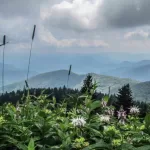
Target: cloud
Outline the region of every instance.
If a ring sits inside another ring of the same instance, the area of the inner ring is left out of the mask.
[[[105,0],[103,4],[105,18],[108,25],[110,26],[119,28],[132,27],[146,25],[150,23],[150,14],[149,16],[150,11],[149,7],[150,5],[150,1],[148,0]]]
[[[52,34],[52,33],[45,29],[41,29],[41,33],[40,31],[39,36],[38,38],[42,41],[43,41],[48,44],[52,46],[61,47],[77,47],[75,46],[80,47],[100,47],[104,48],[107,47],[108,49],[109,45],[109,44],[101,40],[93,40],[89,39],[91,40],[85,39],[74,39],[76,38],[72,39],[71,38],[69,39],[56,39]]]
[[[92,30],[97,30],[105,28],[126,28],[133,27],[142,26],[150,24],[150,10],[149,8],[150,4],[150,0],[91,0],[74,0],[70,1],[62,0],[62,2],[49,6],[41,11],[41,16],[47,25],[47,26],[51,26],[67,30],[74,30],[79,32],[83,31]]]
[[[0,3],[0,16],[4,18],[4,19],[8,19],[16,17],[23,17],[23,18],[27,17],[31,17],[35,16],[33,17],[39,16],[40,12],[40,10],[41,0],[15,0],[11,1],[5,0],[1,0]]]
[[[101,5],[103,0],[92,0],[94,1],[88,0],[73,0],[72,2],[66,1],[62,1],[61,3],[53,5],[51,8],[51,6],[46,9],[45,8],[42,12],[41,10],[41,16],[44,21],[49,25],[60,28],[65,29],[77,30],[78,31],[92,30],[96,28],[97,28],[97,20],[98,10]]]
[[[150,35],[148,32],[145,32],[142,30],[138,31],[135,31],[126,33],[124,36],[125,39],[136,40],[144,40],[149,39]]]
[[[142,44],[142,42],[148,42],[148,40],[142,40],[144,39],[149,39],[150,27],[146,31],[146,25],[149,26],[150,20],[150,15],[149,17],[150,10],[149,8],[150,4],[150,0],[48,0],[44,1],[38,0],[1,0],[0,5],[0,42],[1,44],[3,34],[7,35],[8,40],[11,41],[10,49],[24,50],[29,49],[28,45],[30,46],[32,30],[35,23],[37,26],[35,42],[36,43],[34,46],[36,50],[45,49],[49,50],[50,48],[54,50],[62,49],[65,51],[68,47],[68,51],[72,50],[72,52],[75,51],[74,48],[81,50],[85,49],[85,53],[89,46],[93,48],[89,49],[94,53],[100,49],[103,50],[118,51],[126,51],[135,48],[138,52],[138,48],[148,50]],[[129,42],[134,40],[135,42],[130,44]],[[140,42],[135,40],[141,40]],[[125,48],[124,45],[128,45]],[[132,46],[134,43],[134,47]]]

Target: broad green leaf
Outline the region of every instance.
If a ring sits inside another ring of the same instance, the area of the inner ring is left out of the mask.
[[[130,144],[122,144],[121,146],[121,150],[135,150],[135,148]]]
[[[91,111],[99,107],[100,107],[101,104],[100,101],[94,101],[94,102],[90,104],[90,111]]]
[[[150,145],[146,145],[138,148],[135,149],[138,150],[150,150]]]
[[[29,144],[28,145],[28,150],[35,150],[34,141],[31,137]]]
[[[104,96],[103,99],[105,102],[108,102],[109,98],[109,96]]]

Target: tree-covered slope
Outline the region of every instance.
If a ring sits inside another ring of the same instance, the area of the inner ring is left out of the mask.
[[[45,88],[52,87],[50,88],[57,87],[62,87],[65,85],[66,87],[67,81],[68,71],[66,70],[59,70],[57,71],[49,72],[37,75],[29,79],[29,86],[33,88]],[[140,82],[129,79],[124,79],[116,77],[107,76],[103,75],[100,75],[92,73],[93,79],[95,79],[99,86],[97,90],[105,93],[108,93],[108,90],[109,86],[112,86],[112,88],[119,88],[125,84],[130,83],[131,85],[135,85],[135,84]],[[71,73],[68,86],[71,88],[75,88],[80,89],[83,84],[83,80],[85,79],[86,75],[81,75],[71,72]],[[20,82],[5,86],[5,90],[6,90],[9,92],[13,90],[22,89],[24,89],[23,88],[25,84],[23,80],[22,82]]]

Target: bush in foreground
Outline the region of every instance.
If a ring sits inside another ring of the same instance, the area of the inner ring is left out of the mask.
[[[108,105],[109,96],[104,96],[101,101],[92,100],[92,94],[89,95],[85,95],[75,98],[70,97],[70,101],[73,100],[75,101],[73,107],[67,110],[67,102],[65,101],[60,104],[56,104],[56,99],[48,100],[46,95],[40,95],[39,97],[35,97],[28,95],[24,102],[18,102],[16,106],[9,103],[3,105],[0,109],[0,149],[3,150],[69,150],[138,150],[150,150],[150,114],[147,114],[146,117],[141,120],[138,116],[140,109],[135,106],[131,106],[129,115],[128,116],[121,106],[120,109],[117,113],[118,114],[117,119],[114,115],[114,107]],[[90,93],[94,93],[96,86],[94,86]],[[80,102],[82,99],[82,103]]]

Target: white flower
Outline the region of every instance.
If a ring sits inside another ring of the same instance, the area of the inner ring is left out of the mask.
[[[139,114],[140,112],[139,108],[136,106],[134,106],[130,108],[130,113],[133,114]]]
[[[114,114],[114,108],[107,107],[107,110],[105,110],[106,114],[110,115],[111,116],[115,115]]]
[[[107,102],[103,100],[102,99],[101,104],[103,108],[107,106]]]
[[[85,125],[86,123],[85,119],[82,117],[76,117],[78,118],[73,118],[72,120],[72,124],[77,127],[81,127]]]
[[[100,115],[100,120],[103,122],[108,123],[110,120],[110,116],[108,115]]]
[[[21,112],[21,108],[18,106],[17,108],[16,106],[16,111],[19,112]]]

